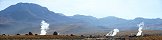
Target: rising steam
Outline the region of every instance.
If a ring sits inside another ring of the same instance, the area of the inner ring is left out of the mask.
[[[120,31],[118,29],[114,29],[114,30],[109,32],[106,36],[115,36],[117,33],[118,32]]]
[[[137,36],[141,36],[142,32],[142,28],[144,27],[144,22],[141,22],[141,23],[137,25],[139,27],[138,32],[136,35]]]
[[[46,32],[49,28],[48,29],[49,24],[47,23],[43,20],[42,19],[41,26],[41,34],[39,35],[46,35],[47,32]]]

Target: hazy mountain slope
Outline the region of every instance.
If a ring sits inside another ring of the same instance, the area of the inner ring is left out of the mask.
[[[22,33],[26,33],[30,31],[36,33],[40,33],[40,22],[43,20],[48,21],[46,22],[50,24],[49,28],[51,29],[48,30],[48,34],[50,34],[54,32],[55,31],[57,31],[63,34],[68,34],[72,33],[79,34],[86,33],[103,32],[107,32],[115,28],[117,28],[121,30],[136,30],[138,29],[137,24],[141,23],[139,22],[144,22],[145,24],[145,25],[144,29],[147,30],[161,30],[162,26],[162,19],[159,18],[155,19],[138,18],[132,19],[133,20],[128,20],[116,17],[110,16],[102,18],[96,18],[92,16],[78,15],[70,16],[66,16],[62,14],[53,12],[48,10],[46,7],[43,7],[39,5],[31,3],[17,3],[19,4],[9,6],[9,7],[1,11],[0,12],[0,31],[1,35],[3,33],[11,34]]]
[[[94,25],[92,26],[96,26],[103,29],[107,29],[111,28],[109,29],[113,28],[117,28],[121,30],[137,30],[138,28],[137,24],[138,24],[142,22],[144,22],[145,26],[144,29],[151,30],[162,30],[159,28],[162,28],[162,26],[159,25],[162,25],[162,19],[158,18],[154,19],[150,19],[138,17],[134,19],[130,20],[128,20],[116,17],[112,16],[110,16],[102,18],[98,18],[98,19],[94,17],[90,16],[79,15],[75,15],[70,18],[72,18],[82,20],[88,23]],[[156,26],[154,29],[153,26]],[[151,27],[148,27],[149,26]]]
[[[99,20],[96,18],[92,16],[79,15],[73,15],[75,16],[70,16],[70,18],[76,19],[84,22],[89,24],[90,25],[94,25],[95,26],[99,24]]]
[[[1,11],[0,12],[0,29],[1,33],[11,33],[9,34],[16,33],[26,33],[30,31],[34,31],[37,30],[36,32],[38,33],[40,30],[40,23],[43,19],[44,20],[50,24],[50,27],[56,27],[58,27],[53,25],[57,25],[64,26],[64,24],[71,24],[80,23],[80,22],[74,19],[67,17],[63,15],[57,14],[59,13],[55,13],[51,11],[50,11],[46,8],[45,7],[41,7],[40,5],[29,3],[17,3],[19,4],[9,6],[9,7]],[[69,30],[68,28],[67,30]],[[51,28],[52,29],[54,28]],[[13,30],[14,29],[16,30]]]

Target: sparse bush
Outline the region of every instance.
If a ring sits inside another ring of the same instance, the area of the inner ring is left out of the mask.
[[[68,36],[70,35],[65,35]]]
[[[32,32],[29,32],[29,35],[33,35]]]
[[[1,34],[4,36],[6,36],[6,34]]]
[[[52,34],[54,35],[58,35],[58,33],[56,31]]]
[[[39,34],[34,34],[37,35]]]
[[[15,35],[19,35],[21,34],[17,34]]]
[[[24,34],[27,35],[29,34]]]
[[[90,35],[89,34],[89,38],[92,38],[94,36]]]
[[[106,36],[105,34],[104,36]]]
[[[81,35],[81,37],[84,37],[84,35]]]
[[[72,36],[74,36],[74,34],[69,35]]]

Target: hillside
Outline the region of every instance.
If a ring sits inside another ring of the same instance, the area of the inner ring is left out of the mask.
[[[24,33],[31,32],[36,33],[40,33],[40,24],[42,20],[44,20],[51,25],[48,27],[51,28],[47,31],[48,33],[49,34],[50,34],[54,32],[55,31],[57,31],[62,34],[72,34],[70,33],[77,34],[91,33],[104,32],[108,32],[113,29],[116,28],[117,28],[121,31],[130,30],[136,30],[138,29],[137,24],[141,23],[139,22],[144,22],[145,24],[144,30],[162,30],[161,27],[162,29],[162,19],[158,18],[152,19],[144,18],[140,17],[130,20],[125,19],[112,16],[110,16],[102,18],[97,18],[92,16],[78,15],[70,16],[66,16],[60,13],[56,13],[52,11],[48,10],[48,8],[44,7],[41,6],[41,5],[30,3],[17,3],[16,5],[12,5],[5,9],[1,11],[0,12],[0,34],[6,33],[7,34],[11,34]]]

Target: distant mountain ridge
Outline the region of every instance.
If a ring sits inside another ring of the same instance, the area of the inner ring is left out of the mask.
[[[47,8],[43,7],[42,7],[39,5],[31,3],[17,3],[19,4],[9,6],[9,7],[4,10],[0,11],[0,21],[1,19],[0,23],[1,23],[0,27],[2,28],[1,31],[2,32],[4,32],[4,30],[10,33],[13,33],[15,31],[24,31],[24,32],[28,30],[29,31],[33,31],[28,29],[32,29],[38,31],[40,30],[40,23],[43,19],[44,20],[51,24],[51,25],[56,24],[64,24],[62,23],[67,24],[65,23],[69,24],[73,23],[77,23],[79,21],[74,21],[72,20],[76,20],[59,14],[58,13],[54,13],[54,12],[48,10]],[[11,30],[8,28],[12,28],[13,26],[13,29],[18,29],[16,30]],[[4,29],[5,26],[7,30]],[[23,29],[27,29],[27,30],[23,30]]]
[[[50,24],[50,29],[48,30],[48,34],[53,33],[55,31],[57,31],[63,34],[73,33],[77,34],[84,33],[103,32],[107,32],[115,28],[117,28],[121,30],[136,30],[138,29],[137,24],[141,23],[139,22],[144,22],[146,27],[143,28],[146,30],[161,30],[162,26],[162,19],[159,18],[155,19],[138,18],[132,19],[133,20],[128,20],[112,16],[110,16],[102,18],[98,18],[91,16],[80,15],[68,16],[62,15],[64,14],[57,13],[50,11],[45,7],[43,7],[39,5],[31,3],[17,3],[16,5],[12,5],[5,9],[1,11],[0,12],[0,34],[5,33],[9,34],[22,33],[26,33],[30,31],[36,33],[40,33],[40,22],[43,20],[48,21],[46,22]]]

